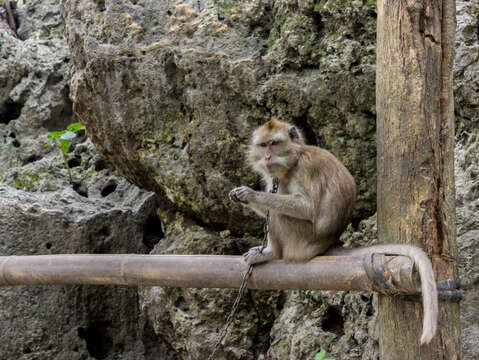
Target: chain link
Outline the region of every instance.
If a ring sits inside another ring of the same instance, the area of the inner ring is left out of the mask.
[[[224,326],[218,336],[218,338],[213,347],[212,352],[208,358],[208,360],[212,360],[215,354],[219,348],[222,342],[226,336],[229,329],[232,323],[242,298],[247,289],[248,282],[251,276],[253,269],[253,265],[249,265],[248,269],[243,275],[242,282],[239,289],[238,293],[234,302],[231,310],[227,318]],[[264,229],[264,235],[260,252],[261,253],[265,247],[267,243],[267,239],[269,231],[270,214],[268,209],[266,213],[266,218],[263,229]],[[279,180],[276,176],[273,180],[272,188],[269,193],[277,193],[279,185]]]

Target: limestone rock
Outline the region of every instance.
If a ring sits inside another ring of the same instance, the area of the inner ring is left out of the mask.
[[[153,330],[138,308],[135,288],[104,286],[21,286],[0,288],[1,317],[0,322],[2,329],[0,340],[2,357],[6,359],[112,359],[119,355],[124,359],[143,359],[143,355],[159,351],[162,346],[167,349],[154,334]],[[154,218],[157,202],[155,195],[138,190],[130,191],[132,186],[122,179],[115,201],[113,195],[108,198],[85,198],[70,188],[45,193],[27,192],[0,183],[0,250],[2,255],[28,255],[68,253],[144,253],[149,251],[145,239],[158,242],[161,238],[161,229],[145,226],[150,222],[161,223]]]
[[[260,1],[235,2],[229,1],[138,1],[134,3],[119,1],[98,2],[83,0],[62,2],[66,25],[66,34],[72,57],[72,93],[75,109],[87,126],[89,136],[102,153],[130,181],[166,197],[183,211],[211,225],[241,231],[259,232],[260,224],[252,213],[230,203],[226,195],[231,188],[243,184],[258,188],[258,179],[246,165],[244,152],[251,129],[274,115],[294,122],[303,129],[309,142],[327,147],[346,163],[358,180],[360,197],[358,213],[373,214],[375,200],[374,171],[374,111],[374,6],[358,2],[344,4],[344,11],[330,2],[320,8],[311,1]],[[347,15],[348,22],[337,21]]]
[[[140,289],[140,300],[141,308],[152,322],[155,332],[163,339],[185,360],[207,359],[210,354],[235,300],[238,291],[226,289],[193,289],[152,287]],[[284,301],[282,292],[273,291],[248,291],[243,298],[227,337],[215,355],[215,359],[253,359],[267,351],[269,344],[269,331]],[[169,211],[160,211],[160,215],[167,225],[164,239],[153,248],[152,254],[235,254],[238,250],[245,251],[254,239],[240,238],[210,231],[189,221],[177,213]]]
[[[454,70],[454,86],[455,108],[457,119],[457,133],[469,132],[479,127],[479,44],[478,40],[479,36],[477,25],[477,20],[479,16],[479,2],[476,0],[471,1],[458,1],[456,9],[457,22]]]
[[[378,359],[377,338],[375,331],[375,317],[371,317],[375,311],[372,304],[373,295],[365,293],[355,293],[305,290],[306,291],[295,291],[289,294],[283,309],[271,330],[271,345],[268,351],[268,359],[312,359],[322,349],[326,350],[328,355],[334,359],[360,359],[369,360]]]
[[[456,55],[454,68],[455,86],[454,90],[455,96],[456,121],[458,135],[455,152],[456,211],[457,215],[457,240],[459,252],[459,274],[465,293],[465,298],[461,304],[461,316],[463,359],[472,359],[479,358],[479,351],[477,345],[477,340],[479,333],[477,310],[479,306],[479,290],[477,276],[479,269],[479,184],[478,180],[479,172],[479,118],[478,114],[479,102],[479,35],[477,26],[479,14],[479,1],[458,1],[457,8]]]
[[[156,213],[159,202],[154,194],[141,190],[117,175],[98,153],[82,132],[73,142],[67,159],[72,171],[74,182],[70,184],[59,148],[45,147],[48,132],[61,130],[73,120],[72,103],[69,98],[69,79],[67,71],[69,53],[62,34],[63,26],[57,1],[30,1],[16,11],[21,39],[15,39],[4,27],[0,28],[0,131],[0,255],[29,255],[69,253],[148,253],[163,236],[161,222]],[[160,356],[165,359],[176,359],[175,353],[155,334],[151,322],[139,311],[137,290],[133,288],[102,286],[21,286],[0,288],[1,317],[0,357],[7,359],[116,359],[150,359]]]
[[[477,246],[479,239],[479,227],[474,230],[469,231],[459,237],[458,240],[459,249],[461,254],[460,263],[460,276],[463,289],[465,289],[465,297],[461,304],[461,339],[464,359],[476,359],[479,355],[479,351],[477,348],[477,339],[479,335],[479,317],[477,309],[479,302],[479,289],[478,285],[479,261],[479,253]]]
[[[462,343],[464,359],[476,359],[479,355],[479,351],[476,345],[476,340],[479,335],[477,309],[479,305],[479,289],[477,275],[479,271],[479,249],[478,245],[479,237],[479,185],[478,181],[479,167],[479,132],[477,129],[456,144],[456,156],[455,163],[458,236],[457,240],[459,252],[459,272],[462,286],[465,293],[465,298],[461,304],[461,311]]]
[[[41,159],[49,150],[44,147],[44,141],[38,141],[37,136],[45,137],[47,131],[61,130],[72,121],[72,103],[69,97],[69,79],[67,75],[67,68],[70,58],[67,46],[62,34],[63,27],[60,18],[58,5],[54,6],[55,0],[45,5],[38,1],[33,1],[19,9],[22,14],[19,18],[19,35],[26,35],[24,40],[14,38],[4,27],[0,26],[0,84],[0,177],[6,169],[17,166],[21,166]],[[32,23],[39,24],[40,20],[34,20],[26,15],[30,13],[34,14],[42,8],[44,13],[47,8],[51,9],[46,21],[43,19],[41,30],[31,28]],[[48,36],[42,33],[48,29]],[[30,30],[22,32],[28,26]],[[55,24],[48,28],[47,24]]]

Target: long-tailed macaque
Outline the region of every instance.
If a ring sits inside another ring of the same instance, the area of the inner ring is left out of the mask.
[[[240,203],[250,208],[264,218],[269,210],[270,222],[267,245],[264,249],[255,246],[243,255],[249,265],[276,259],[297,262],[306,261],[329,250],[328,255],[341,253],[341,249],[331,249],[339,243],[339,238],[349,222],[353,212],[356,193],[355,181],[344,165],[329,152],[318,147],[306,145],[300,132],[294,125],[273,118],[265,124],[254,131],[248,154],[250,165],[263,176],[267,189],[271,189],[273,178],[279,177],[278,193],[255,191],[245,185],[231,190],[229,196],[232,201]],[[363,255],[375,252],[404,255],[412,258],[420,273],[423,298],[424,317],[421,344],[429,343],[436,333],[438,311],[437,290],[431,263],[427,255],[420,249],[414,246],[390,244],[349,250],[348,255]]]

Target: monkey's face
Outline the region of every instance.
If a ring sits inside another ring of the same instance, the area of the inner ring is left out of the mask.
[[[293,166],[296,161],[299,145],[293,142],[286,128],[281,127],[276,129],[267,129],[261,128],[254,132],[249,152],[249,156],[251,164],[256,171],[264,175],[272,177],[280,176],[283,172]]]

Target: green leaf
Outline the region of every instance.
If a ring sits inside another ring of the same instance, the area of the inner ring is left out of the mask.
[[[68,124],[67,130],[69,131],[76,132],[81,130],[85,130],[86,129],[84,125],[80,123],[73,123],[69,125]]]
[[[326,351],[323,349],[321,349],[321,351],[315,355],[314,360],[335,360],[331,358],[325,358],[326,354]]]
[[[64,129],[63,131],[59,131],[51,132],[48,134],[48,138],[57,139],[59,139],[61,136],[62,135],[66,132]]]
[[[70,145],[68,141],[66,140],[61,140],[61,146],[62,152],[66,154],[68,152]]]
[[[75,138],[76,136],[75,132],[69,131],[65,131],[60,137],[61,140],[65,140],[69,141]]]

